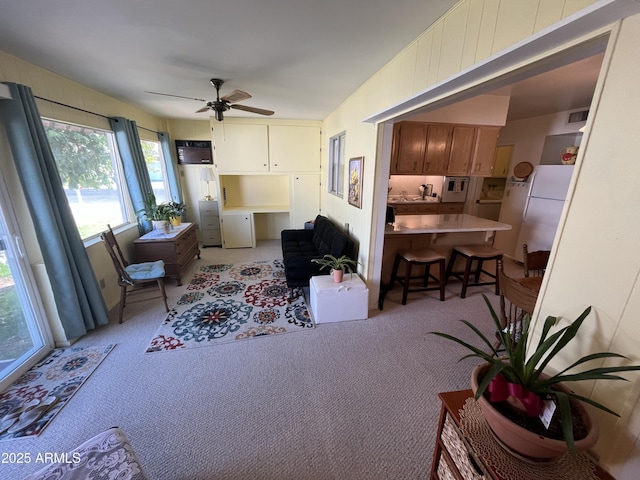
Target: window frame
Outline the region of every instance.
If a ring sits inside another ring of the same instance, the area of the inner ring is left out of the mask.
[[[329,158],[328,181],[328,193],[332,194],[340,198],[344,198],[344,176],[345,162],[346,154],[345,156],[346,130],[329,138]]]
[[[112,230],[120,230],[138,224],[138,220],[133,207],[125,177],[123,162],[120,156],[116,141],[115,134],[112,130],[89,125],[78,124],[78,123],[42,116],[40,121],[73,126],[74,127],[91,130],[105,134],[108,146],[109,147],[116,185],[119,194],[120,202],[120,211],[123,218],[123,222],[116,225],[111,225]],[[85,246],[89,246],[99,241],[101,232],[97,232],[86,237],[80,236]],[[47,127],[45,124],[45,131]]]

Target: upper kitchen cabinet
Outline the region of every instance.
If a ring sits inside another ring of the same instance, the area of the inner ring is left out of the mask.
[[[268,126],[260,124],[234,124],[226,122],[216,122],[212,128],[215,152],[215,162],[218,173],[246,173],[269,172]]]
[[[425,149],[427,141],[427,134],[428,128],[427,124],[411,122],[402,122],[394,125],[392,154],[391,165],[391,174],[422,174],[424,160],[425,158]]]
[[[214,140],[217,169],[219,173],[320,172],[321,154],[321,130],[319,125],[295,125],[232,123],[225,120],[223,124],[212,121],[212,129]]]
[[[270,170],[277,172],[319,172],[321,161],[321,131],[319,127],[311,126],[269,125],[269,152]]]
[[[470,173],[473,157],[476,129],[472,126],[454,126],[452,130],[450,152],[447,170],[447,174],[452,175],[466,175]]]
[[[500,127],[494,126],[480,126],[476,128],[475,137],[475,142],[472,166],[470,174],[476,176],[502,176],[496,174],[494,165],[497,140],[500,131]]]
[[[462,175],[491,176],[495,148],[500,127],[414,122],[401,122],[394,125],[394,131],[390,174],[427,175]]]
[[[422,173],[426,175],[443,175],[447,173],[447,168],[449,161],[450,146],[453,127],[452,125],[438,124],[429,124],[428,126],[424,164]]]
[[[505,145],[501,146],[496,146],[495,151],[492,173],[491,176],[496,177],[507,178],[508,176],[510,164],[513,152],[514,145]]]

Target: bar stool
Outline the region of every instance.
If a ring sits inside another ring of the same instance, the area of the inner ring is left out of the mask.
[[[397,252],[394,262],[389,289],[393,288],[397,280],[403,287],[402,305],[406,305],[407,298],[407,294],[412,292],[440,290],[440,300],[444,302],[445,290],[445,269],[446,257],[431,249],[422,249],[418,250],[401,250]],[[411,272],[414,265],[423,266],[425,270],[423,275],[412,276]],[[411,279],[423,279],[423,287],[410,288]],[[398,277],[397,273],[401,261],[406,263],[406,265],[404,277]],[[439,279],[430,273],[430,267],[435,264],[439,264]],[[428,287],[429,278],[438,281],[438,286]]]
[[[465,298],[468,286],[495,285],[495,292],[497,296],[500,293],[497,260],[502,260],[504,254],[496,249],[488,245],[465,245],[453,247],[447,267],[445,278],[447,284],[451,275],[463,281],[462,285],[461,298]],[[467,259],[464,272],[453,272],[453,268],[458,255]],[[483,262],[496,259],[496,269],[495,273],[489,272],[483,269]],[[480,276],[483,273],[494,279],[492,281],[480,282]],[[475,275],[473,283],[468,282],[471,274]],[[472,271],[472,265],[475,260],[477,264],[476,268]]]

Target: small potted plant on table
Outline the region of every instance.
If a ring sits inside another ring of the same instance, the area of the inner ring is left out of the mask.
[[[155,195],[152,191],[143,202],[144,208],[137,212],[138,216],[152,223],[154,229],[166,234],[169,233],[169,227],[170,219],[173,213],[173,208],[167,203],[157,204]]]
[[[182,215],[186,212],[187,207],[184,203],[180,202],[172,202],[174,201],[168,203],[168,205],[172,210],[171,214],[170,221],[173,226],[180,226],[182,222]]]
[[[336,257],[330,254],[325,254],[323,258],[313,259],[311,261],[320,265],[321,265],[320,270],[321,270],[327,267],[331,269],[334,281],[338,283],[342,282],[344,273],[354,273],[357,268],[358,262],[346,255]]]
[[[616,373],[640,370],[640,366],[607,366],[574,372],[574,368],[589,361],[608,358],[628,358],[616,353],[601,352],[583,356],[555,375],[544,375],[543,370],[549,363],[576,335],[580,327],[591,311],[589,306],[574,322],[549,335],[558,318],[551,316],[547,317],[538,343],[532,351],[528,351],[530,316],[525,314],[519,338],[513,339],[509,329],[503,329],[497,315],[487,297],[483,295],[495,324],[496,334],[505,350],[505,355],[499,355],[497,349],[478,328],[466,320],[461,321],[474,331],[487,348],[486,351],[449,334],[438,332],[431,333],[453,341],[467,348],[471,353],[464,357],[479,357],[485,362],[474,369],[471,380],[472,388],[484,417],[495,436],[511,451],[531,459],[549,459],[571,452],[586,450],[594,446],[598,438],[597,426],[581,402],[587,403],[597,408],[617,416],[612,410],[589,398],[576,394],[566,386],[571,382],[589,380],[625,380]],[[549,412],[552,425],[545,429],[539,416]],[[553,422],[557,423],[558,439],[546,435],[554,429]],[[579,422],[581,431],[575,428]],[[551,415],[556,406],[558,411]]]

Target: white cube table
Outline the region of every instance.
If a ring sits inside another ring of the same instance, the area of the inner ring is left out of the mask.
[[[357,274],[345,274],[342,282],[338,283],[334,282],[332,275],[321,275],[310,277],[310,295],[311,309],[315,323],[322,323],[364,319],[368,318],[368,287]]]

